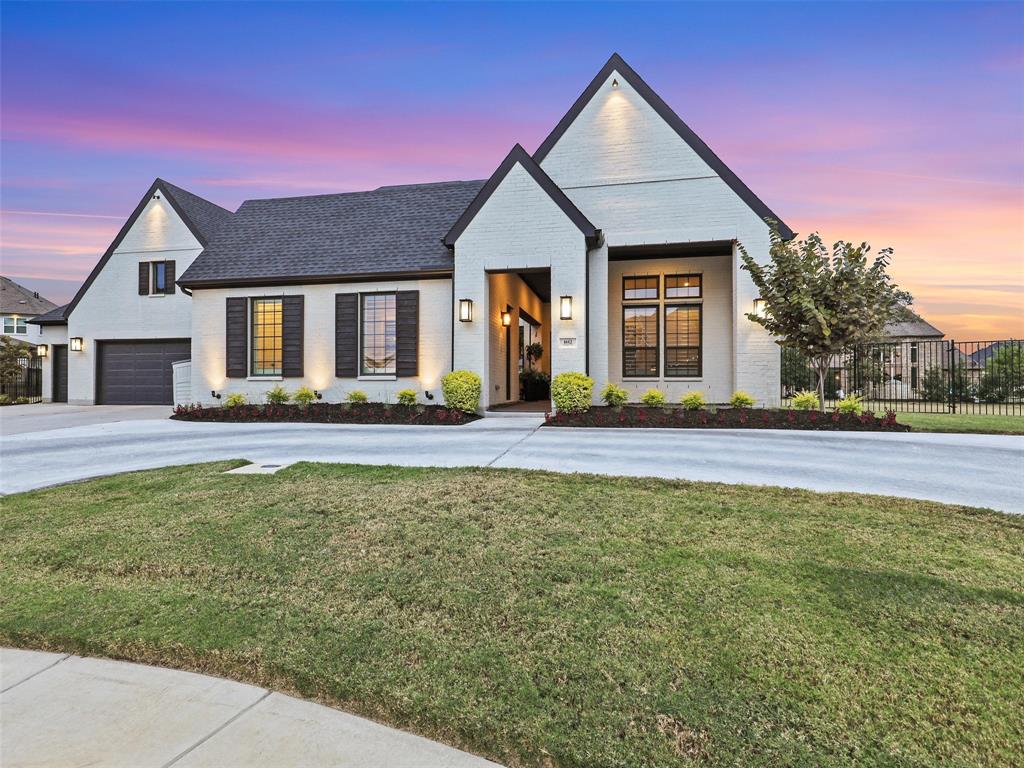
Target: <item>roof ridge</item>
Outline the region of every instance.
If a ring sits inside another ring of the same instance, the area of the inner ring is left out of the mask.
[[[354,190],[341,192],[323,193],[312,195],[300,195],[246,199],[242,204],[262,202],[273,202],[299,200],[308,200],[325,199],[361,195],[370,195],[390,190],[435,187],[447,185],[468,184],[484,184],[486,179],[472,179],[470,180],[454,180],[434,182],[423,182],[393,185],[384,185],[373,189],[363,190]]]

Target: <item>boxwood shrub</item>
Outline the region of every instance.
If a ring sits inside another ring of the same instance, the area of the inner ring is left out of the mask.
[[[567,372],[556,375],[551,383],[551,396],[557,411],[563,413],[584,413],[591,407],[594,383],[593,379],[580,372]]]
[[[625,389],[610,382],[608,382],[602,390],[600,396],[602,401],[609,406],[614,407],[620,407],[626,404],[628,400],[628,393]]]
[[[449,373],[442,377],[442,393],[447,407],[470,413],[474,413],[478,410],[480,402],[482,385],[480,377],[475,373],[465,370],[457,370]]]

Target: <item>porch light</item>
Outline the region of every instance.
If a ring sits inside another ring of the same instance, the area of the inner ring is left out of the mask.
[[[222,396],[215,390],[211,390],[211,397],[220,400]]]
[[[472,322],[473,303],[471,299],[465,298],[459,300],[459,320],[462,322]]]
[[[504,327],[510,327],[512,321],[511,312],[507,310],[501,312],[501,322]]]
[[[82,337],[72,337],[69,339],[70,351],[82,351],[84,346]]]
[[[44,344],[41,344],[36,346],[36,353],[37,357],[42,358],[46,358],[48,355],[48,345]]]
[[[565,320],[572,320],[572,296],[560,296],[560,319]]]
[[[758,317],[765,317],[766,311],[766,305],[765,301],[761,298],[756,298],[753,302],[753,313]]]

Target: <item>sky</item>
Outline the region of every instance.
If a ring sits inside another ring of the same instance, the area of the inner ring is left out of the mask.
[[[612,53],[617,51],[760,197],[797,232],[894,248],[894,280],[915,296],[915,309],[952,338],[970,340],[1024,337],[1024,3],[408,4],[288,3],[12,3],[0,3],[0,271],[60,303],[69,300],[155,177],[159,176],[233,210],[245,199],[372,189],[380,185],[488,177],[516,141],[532,153]]]

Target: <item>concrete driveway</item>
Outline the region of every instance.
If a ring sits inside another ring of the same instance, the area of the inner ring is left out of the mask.
[[[500,768],[497,764],[458,750],[333,709],[249,685],[191,673],[122,662],[0,648],[0,671],[3,691],[0,695],[0,764],[7,768],[35,766],[81,766],[191,768],[276,768],[280,766],[306,766],[310,768],[362,768],[369,765],[396,768]]]
[[[1024,438],[1012,436],[911,433],[822,433],[793,431],[540,428],[540,417],[504,416],[457,427],[430,427],[294,424],[217,424],[148,419],[124,420],[4,436],[0,450],[0,492],[9,493],[124,471],[239,457],[261,463],[284,464],[300,460],[414,466],[489,466],[674,478],[795,487],[821,491],[849,491],[934,500],[1024,513]]]
[[[143,419],[163,419],[169,416],[173,410],[171,406],[78,406],[59,403],[38,403],[29,405],[7,406],[0,409],[0,435],[11,435],[65,428]]]

